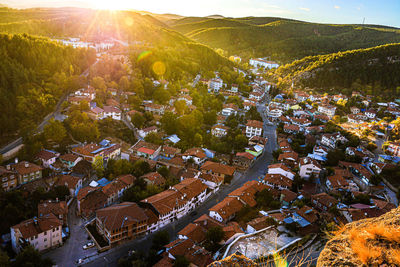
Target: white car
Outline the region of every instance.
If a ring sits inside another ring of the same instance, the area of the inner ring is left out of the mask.
[[[83,250],[84,248],[85,250],[95,246],[94,242],[89,242],[83,246]]]

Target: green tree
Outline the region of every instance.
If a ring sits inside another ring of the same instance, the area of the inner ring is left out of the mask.
[[[134,174],[136,177],[140,177],[145,174],[151,171],[150,165],[145,161],[143,160],[139,160],[134,163],[133,167],[134,171],[133,169]]]
[[[141,129],[143,126],[145,122],[145,118],[140,114],[139,113],[135,113],[131,118],[132,123],[133,123],[136,128]]]
[[[248,145],[248,141],[246,137],[242,134],[238,134],[240,135],[236,135],[234,139],[234,147],[236,151],[243,151],[246,146]]]
[[[44,128],[44,135],[47,140],[51,140],[57,143],[60,143],[66,136],[66,130],[63,125],[60,121],[55,120],[52,118]]]
[[[123,91],[128,91],[130,88],[130,82],[128,78],[126,77],[128,76],[122,76],[119,81],[118,88]]]
[[[12,263],[12,266],[19,267],[50,267],[54,264],[51,259],[47,258],[43,259],[40,253],[32,247],[28,246],[20,253],[17,256],[15,260],[16,261]]]
[[[248,120],[255,120],[262,121],[262,117],[257,110],[257,108],[253,106],[246,112],[245,117]]]
[[[173,134],[177,132],[178,123],[176,115],[170,112],[165,112],[160,121],[162,129],[168,134]]]
[[[163,141],[158,133],[156,133],[152,132],[152,133],[147,134],[145,138],[143,139],[147,142],[160,145],[163,144]]]
[[[106,86],[105,80],[101,77],[97,76],[98,77],[94,77],[91,82],[91,85],[96,89],[102,90],[106,90],[107,87]]]
[[[104,175],[104,169],[103,158],[100,156],[96,156],[94,159],[93,164],[93,168],[96,172],[96,174],[98,178],[102,178]]]
[[[169,91],[166,90],[162,88],[158,88],[158,89],[154,91],[153,98],[156,101],[161,104],[166,104],[169,100],[171,96],[170,95]]]
[[[167,231],[163,230],[162,231],[158,231],[154,236],[152,242],[152,249],[154,249],[157,251],[158,251],[163,248],[163,246],[169,243],[170,239],[169,233]]]

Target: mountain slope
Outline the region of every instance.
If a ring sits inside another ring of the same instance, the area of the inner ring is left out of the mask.
[[[27,35],[16,35],[0,34],[0,104],[1,108],[0,117],[0,139],[4,140],[10,134],[24,127],[32,126],[50,112],[59,98],[67,91],[68,76],[75,74],[79,74],[95,61],[95,57],[94,50],[78,49],[62,46],[55,42],[50,41],[49,39],[32,37]]]
[[[306,57],[302,59],[280,67],[271,75],[278,83],[280,87],[290,87],[293,81],[296,87],[305,87],[327,89],[333,88],[347,90],[355,89],[366,90],[368,94],[382,94],[383,90],[387,90],[389,94],[398,93],[396,88],[400,85],[400,43],[395,44],[389,44],[366,49],[361,49],[324,55]],[[353,88],[357,86],[361,88]]]
[[[311,23],[286,19],[274,18],[264,18],[246,17],[248,18],[223,19],[219,19],[218,23],[211,20],[200,20],[195,18],[187,19],[183,19],[169,23],[172,28],[180,32],[197,41],[215,48],[221,48],[227,51],[231,54],[237,54],[246,58],[254,56],[267,56],[285,63],[311,55],[316,55],[361,48],[366,48],[389,43],[400,42],[400,30],[396,28],[391,27],[368,25],[364,26],[356,25],[340,25]]]

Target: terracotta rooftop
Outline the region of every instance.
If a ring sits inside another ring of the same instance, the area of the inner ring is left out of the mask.
[[[53,214],[54,214],[58,219],[59,215],[63,215],[68,214],[68,207],[66,201],[55,201],[47,200],[49,201],[45,201],[38,204],[38,215],[40,216],[52,213]]]
[[[240,209],[244,207],[244,206],[237,198],[231,197],[226,197],[225,199],[208,210],[210,211],[214,211],[218,213],[224,220],[226,220],[233,215],[240,211]]]
[[[57,180],[56,185],[62,186],[64,185],[68,187],[70,189],[76,189],[76,186],[81,178],[75,176],[67,175],[60,175]]]
[[[54,152],[44,149],[42,150],[35,156],[40,159],[46,160],[46,161],[51,159],[52,158],[57,157],[57,154]]]
[[[207,171],[211,171],[214,173],[228,175],[232,176],[235,172],[236,168],[231,166],[225,165],[223,164],[210,161],[206,161],[201,167],[200,169],[203,170]]]
[[[61,221],[53,214],[52,213],[36,218],[29,219],[11,227],[14,229],[20,231],[23,238],[27,239],[31,237],[39,235],[39,234],[53,229],[62,226],[62,225]]]
[[[19,175],[23,175],[32,173],[43,170],[43,168],[33,163],[30,163],[26,161],[23,161],[12,165],[12,169],[14,169]]]
[[[180,235],[185,236],[193,241],[198,244],[203,242],[206,238],[206,229],[201,226],[197,224],[189,223],[187,226],[177,233]]]
[[[157,172],[151,172],[146,174],[141,177],[142,178],[149,181],[150,183],[154,185],[161,186],[165,184],[166,182],[165,178],[160,174]]]
[[[61,155],[59,158],[65,161],[74,162],[79,158],[79,156],[75,154],[69,153],[67,154]]]
[[[293,181],[290,179],[280,174],[266,174],[264,178],[264,181],[275,186],[281,186],[291,188]]]
[[[260,128],[262,129],[263,127],[263,122],[256,120],[248,120],[246,125],[247,127]]]
[[[100,209],[96,211],[96,216],[110,232],[122,228],[127,225],[134,223],[142,222],[147,220],[148,218],[143,209],[140,208],[136,203],[130,202],[125,202],[108,207]]]

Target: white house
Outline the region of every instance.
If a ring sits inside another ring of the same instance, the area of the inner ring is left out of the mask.
[[[370,119],[374,119],[376,116],[376,111],[372,109],[368,109],[370,110],[365,111],[365,115]]]
[[[42,251],[46,250],[62,245],[62,222],[53,214],[52,213],[39,217],[35,217],[31,219],[26,220],[18,224],[11,227],[11,242],[13,250],[17,253],[21,251],[24,246],[30,245],[38,251]]]
[[[229,127],[223,125],[217,124],[218,125],[214,125],[211,129],[211,132],[213,136],[220,137],[226,136],[228,132],[229,128]]]
[[[275,108],[269,107],[267,114],[268,116],[269,117],[273,119],[277,119],[281,117],[283,115],[283,111],[281,109],[277,108]]]
[[[302,158],[301,157],[299,164],[299,175],[303,178],[309,178],[313,173],[315,177],[318,177],[320,172],[322,169],[321,165],[318,162],[313,159],[306,157]]]
[[[325,148],[321,146],[316,146],[318,145],[314,146],[313,150],[313,154],[326,158],[328,154],[328,150]]]
[[[207,194],[208,187],[196,178],[188,178],[160,193],[152,196],[141,201],[144,205],[149,207],[155,213],[158,218],[158,228],[163,227],[172,222],[186,215],[207,199]]]
[[[230,91],[234,93],[237,93],[238,91],[238,85],[236,84],[232,84],[231,87]]]
[[[51,150],[43,149],[37,154],[36,158],[42,162],[43,167],[48,168],[53,164],[57,161],[56,160],[60,155],[60,153]]]
[[[112,106],[105,106],[103,107],[104,113],[104,118],[110,117],[115,120],[121,120],[121,110],[119,108]]]
[[[138,133],[140,137],[145,138],[148,134],[153,133],[157,133],[158,129],[156,126],[153,126],[149,127],[142,129],[139,130]]]
[[[339,133],[333,133],[331,134],[324,134],[322,135],[321,144],[325,145],[326,147],[334,149],[336,148],[338,143],[343,143],[347,141],[348,140]]]
[[[233,114],[233,115],[237,115],[238,109],[238,108],[235,104],[231,103],[227,104],[224,104],[221,114],[224,116],[229,116]]]
[[[279,66],[280,65],[275,62],[266,60],[265,58],[256,58],[254,59],[250,59],[249,64],[250,65],[254,67],[258,68],[262,67],[266,69],[278,68]]]
[[[219,78],[214,78],[210,80],[209,85],[209,91],[218,92],[222,88],[223,84],[223,80]]]
[[[188,106],[192,105],[192,97],[191,97],[188,95],[183,95],[179,96],[177,100],[179,101],[181,100],[185,101],[186,105]]]
[[[250,138],[250,137],[257,136],[262,136],[263,124],[263,122],[255,120],[249,120],[246,125],[246,136]]]
[[[295,173],[292,171],[291,171],[289,167],[282,163],[279,163],[275,164],[269,165],[268,170],[268,174],[280,174],[292,180],[294,179]]]
[[[91,99],[89,100],[94,100],[96,96],[96,92],[94,88],[86,88],[88,89],[83,88],[75,92],[75,95],[78,96],[87,97]]]
[[[318,106],[318,112],[322,113],[326,115],[330,118],[331,118],[335,115],[336,107],[331,105],[322,104]]]
[[[185,162],[186,161],[192,158],[195,164],[200,165],[206,161],[207,157],[204,151],[200,148],[191,148],[187,150],[183,153],[182,158]]]
[[[258,102],[264,97],[264,93],[263,93],[259,91],[254,91],[250,93],[249,98],[249,99],[253,99],[257,101]]]

